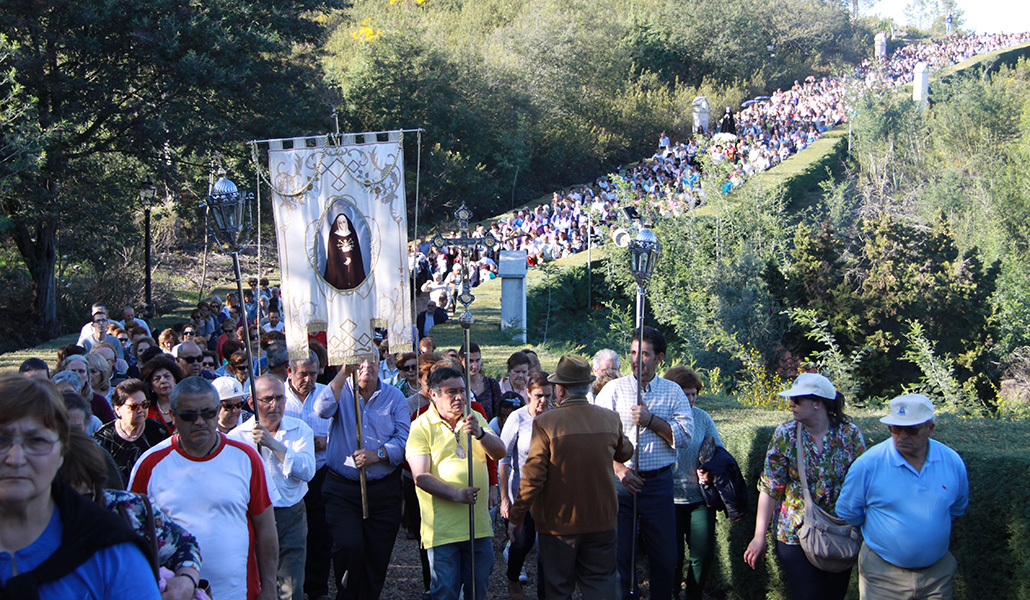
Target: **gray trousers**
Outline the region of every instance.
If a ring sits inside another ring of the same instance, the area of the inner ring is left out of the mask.
[[[560,600],[571,599],[578,583],[582,597],[594,600],[615,600],[617,591],[616,556],[616,530],[565,536],[538,533],[538,549],[540,560],[546,571],[544,582],[544,597],[548,600]]]
[[[292,506],[274,509],[279,545],[279,559],[277,575],[277,595],[280,600],[304,600],[304,582],[306,558],[307,536],[308,532],[305,503],[301,501]]]

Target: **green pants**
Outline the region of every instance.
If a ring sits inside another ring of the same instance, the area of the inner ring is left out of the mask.
[[[686,584],[686,600],[700,600],[714,555],[716,512],[702,502],[692,504],[676,504],[676,533],[678,556],[673,589],[677,592],[682,589],[684,580]]]

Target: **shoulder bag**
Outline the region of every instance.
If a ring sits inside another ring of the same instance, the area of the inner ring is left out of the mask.
[[[820,508],[812,499],[807,481],[805,456],[802,438],[802,425],[798,422],[796,433],[797,455],[797,467],[804,495],[805,507],[802,524],[798,531],[799,542],[811,564],[821,570],[838,573],[848,570],[856,563],[862,543],[862,539],[859,529]]]

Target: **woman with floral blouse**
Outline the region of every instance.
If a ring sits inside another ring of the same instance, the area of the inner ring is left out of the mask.
[[[804,513],[804,493],[801,488],[797,462],[797,433],[799,424],[805,451],[806,475],[813,502],[832,514],[850,465],[866,448],[863,437],[858,427],[849,421],[843,412],[844,398],[826,377],[804,372],[795,381],[791,389],[779,393],[788,399],[794,418],[778,426],[770,443],[758,488],[760,493],[754,535],[744,554],[744,560],[754,569],[766,550],[766,533],[775,512],[776,516],[776,552],[795,600],[842,600],[846,594],[850,578],[850,569],[841,573],[827,572],[812,565],[801,548],[797,535]]]

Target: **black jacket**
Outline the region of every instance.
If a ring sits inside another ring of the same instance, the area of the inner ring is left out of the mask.
[[[699,454],[699,469],[709,472],[709,483],[700,485],[702,495],[707,505],[718,510],[725,510],[732,523],[744,518],[747,514],[747,486],[736,461],[725,448],[716,445],[711,437],[703,444]]]

